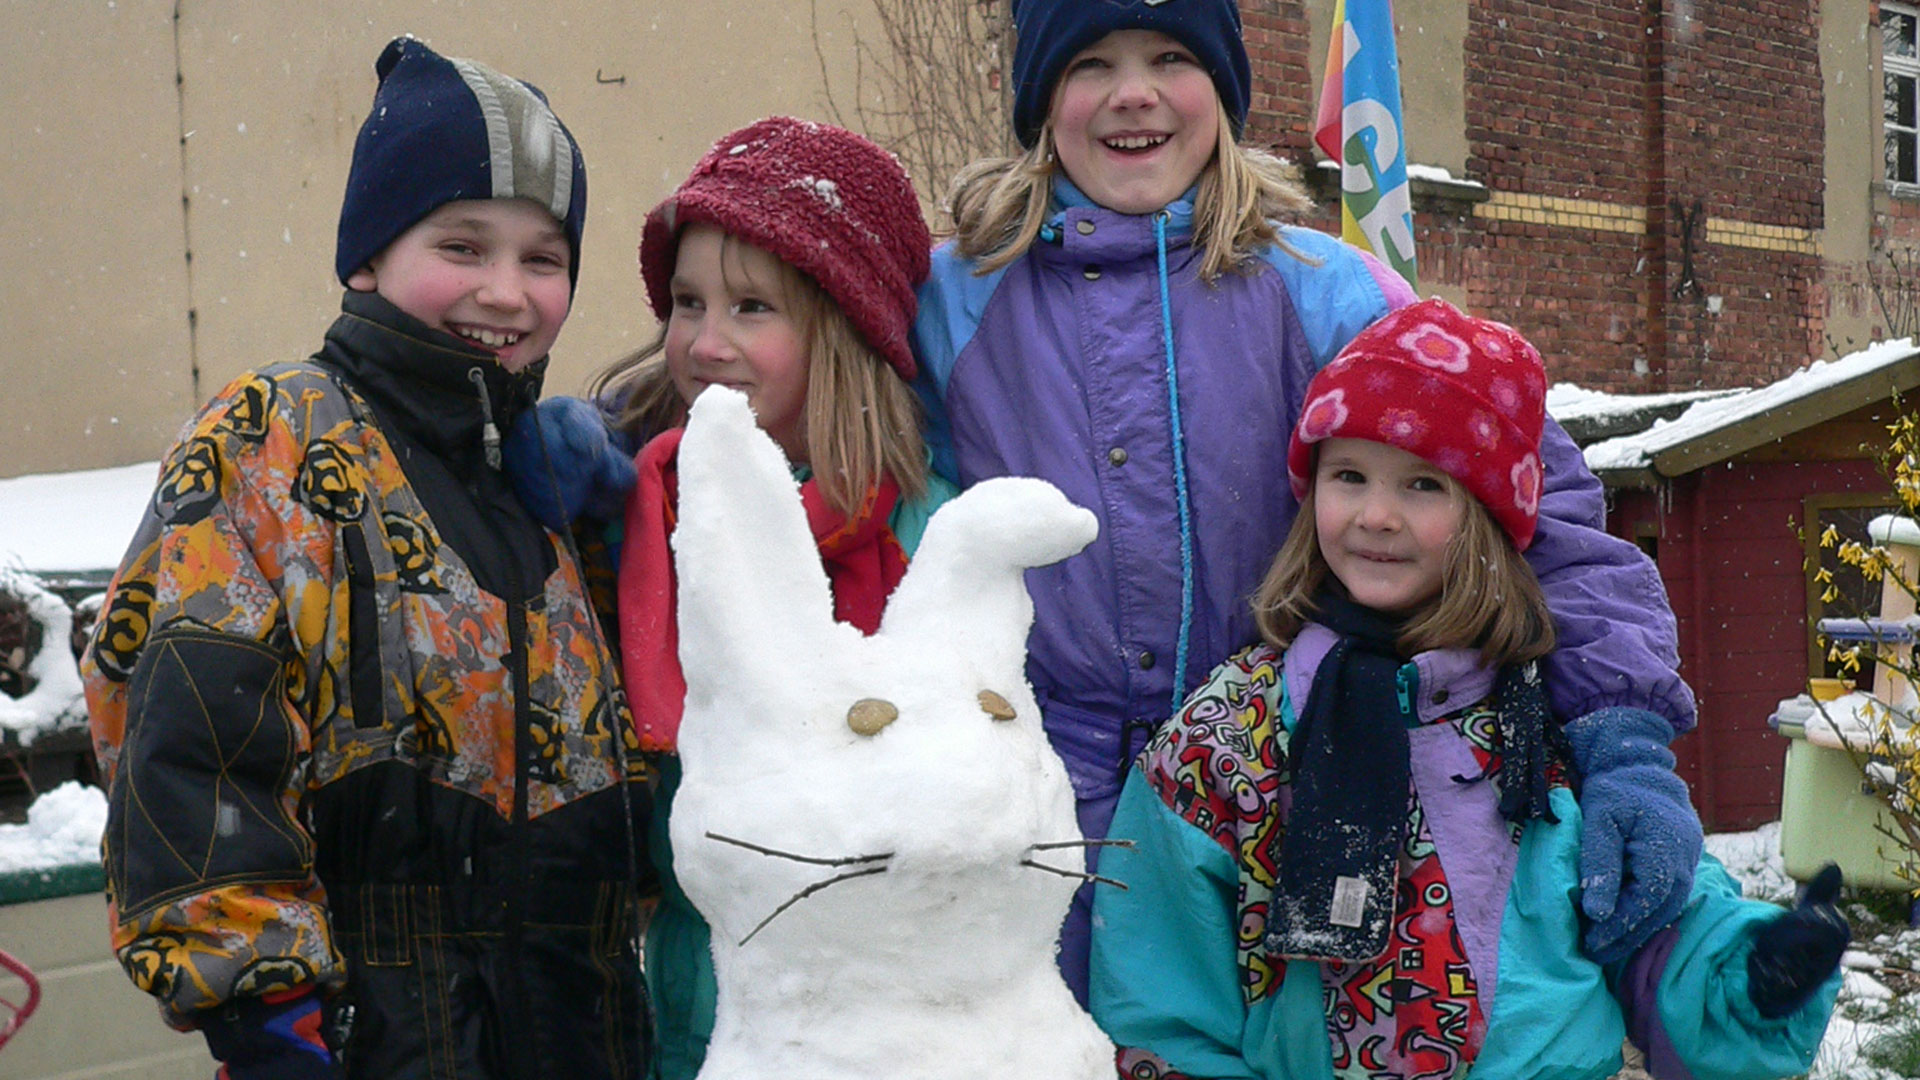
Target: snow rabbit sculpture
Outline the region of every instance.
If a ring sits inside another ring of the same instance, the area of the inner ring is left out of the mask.
[[[716,1025],[701,1080],[758,1078],[1103,1080],[1113,1074],[1113,1047],[1071,997],[1054,964],[1055,935],[1085,866],[1067,775],[1046,739],[1023,668],[1032,610],[1022,571],[1076,553],[1097,533],[1096,519],[1041,480],[999,479],[979,484],[937,512],[875,636],[833,620],[831,594],[786,459],[756,426],[743,395],[716,386],[695,401],[679,453],[680,515],[673,542],[678,568],[680,655],[689,688],[679,742],[684,774],[672,811],[671,836],[679,883],[711,924],[718,993]]]

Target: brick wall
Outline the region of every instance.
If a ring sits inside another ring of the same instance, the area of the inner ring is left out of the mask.
[[[1463,71],[1470,178],[1489,189],[1488,201],[1417,215],[1423,284],[1458,286],[1475,312],[1511,321],[1543,349],[1553,378],[1621,392],[1762,384],[1824,353],[1825,286],[1815,237],[1823,215],[1824,124],[1817,3],[1808,0],[1471,0]],[[1280,0],[1244,0],[1257,89],[1248,135],[1306,163],[1321,58],[1308,58],[1301,4]],[[1313,224],[1329,229],[1338,218],[1328,209]]]

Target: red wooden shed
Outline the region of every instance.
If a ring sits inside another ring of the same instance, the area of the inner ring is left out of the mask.
[[[1678,620],[1681,670],[1699,701],[1699,727],[1674,745],[1680,768],[1708,831],[1745,830],[1779,818],[1782,770],[1787,741],[1771,731],[1766,720],[1781,700],[1804,691],[1809,677],[1831,674],[1811,628],[1819,616],[1871,611],[1879,590],[1841,576],[1844,598],[1824,610],[1806,560],[1823,558],[1814,541],[1828,524],[1866,543],[1865,523],[1894,506],[1890,485],[1879,467],[1899,394],[1908,408],[1920,407],[1911,392],[1920,382],[1920,350],[1905,341],[1882,344],[1840,360],[1816,364],[1770,386],[1714,395],[1689,403],[1668,397],[1626,424],[1646,429],[1620,435],[1621,398],[1612,409],[1554,405],[1553,411],[1585,450],[1589,465],[1609,488],[1608,529],[1641,545],[1656,560]],[[1657,410],[1670,414],[1646,428]]]

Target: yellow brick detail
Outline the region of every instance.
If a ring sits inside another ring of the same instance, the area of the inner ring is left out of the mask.
[[[1709,243],[1760,250],[1816,255],[1820,253],[1820,242],[1813,230],[1720,218],[1709,218],[1706,225],[1706,239]]]
[[[1614,204],[1593,200],[1497,191],[1474,209],[1475,216],[1491,220],[1520,221],[1576,230],[1642,234],[1646,231],[1646,215],[1643,207]]]

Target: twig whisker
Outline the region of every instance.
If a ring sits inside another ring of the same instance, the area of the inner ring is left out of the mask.
[[[1040,843],[1029,845],[1028,850],[1034,851],[1089,847],[1116,847],[1130,849],[1137,847],[1135,841],[1128,839],[1082,839],[1084,840]]]
[[[892,857],[892,853],[834,858],[810,857],[782,851],[708,831],[705,835],[710,839],[763,854],[808,864],[828,866],[842,866],[888,859]]]
[[[1038,869],[1061,876],[1098,884],[1112,885],[1124,891],[1129,888],[1126,884],[1117,880],[1089,873],[1070,871],[1028,860],[1022,860],[1021,865]]]

